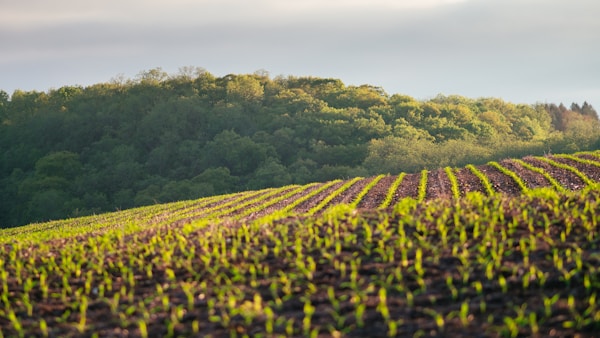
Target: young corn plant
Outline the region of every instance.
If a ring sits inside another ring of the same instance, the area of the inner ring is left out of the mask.
[[[418,189],[417,201],[420,202],[424,201],[426,197],[427,189],[428,170],[425,169],[421,171],[421,174]]]
[[[524,181],[514,172],[503,166],[497,162],[493,161],[489,162],[487,164],[497,169],[504,174],[508,176],[518,185],[520,189],[523,193],[527,193],[529,190]]]
[[[335,198],[351,187],[353,185],[362,179],[361,177],[357,177],[351,180],[350,180],[337,189],[333,192],[331,193],[318,204],[307,212],[307,215],[313,215],[321,210],[326,206]]]
[[[398,188],[406,175],[405,173],[400,173],[394,181],[390,186],[387,193],[385,198],[379,206],[379,208],[385,208],[389,207],[393,200]]]
[[[352,203],[350,205],[351,208],[356,208],[362,200],[369,192],[381,179],[385,177],[385,175],[379,175],[371,180],[363,189],[354,199]]]
[[[545,162],[551,165],[561,169],[567,170],[578,176],[586,185],[591,186],[595,184],[595,182],[591,180],[584,174],[576,168],[566,164],[555,161],[545,157],[534,157],[537,159]]]
[[[460,197],[460,192],[458,180],[455,174],[454,175],[454,170],[450,167],[445,167],[444,170],[451,184],[451,189],[452,195],[455,200],[458,200]]]
[[[473,174],[479,178],[484,188],[485,192],[488,196],[492,196],[495,195],[495,191],[486,175],[484,174],[474,166],[472,165],[467,165],[466,168],[470,170]]]
[[[529,170],[537,173],[542,175],[557,191],[562,192],[566,192],[566,189],[553,177],[546,171],[542,168],[536,167],[522,160],[518,159],[513,159],[514,162]]]

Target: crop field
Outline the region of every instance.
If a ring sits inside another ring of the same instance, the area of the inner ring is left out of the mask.
[[[0,337],[86,337],[99,336],[173,337],[180,336],[244,337],[307,336],[311,337],[460,336],[518,337],[523,336],[595,336],[600,330],[600,151],[497,161],[482,165],[325,182],[266,189],[132,209],[117,212],[0,230]]]

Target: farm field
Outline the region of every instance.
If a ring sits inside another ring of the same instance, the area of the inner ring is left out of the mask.
[[[0,231],[0,336],[135,336],[148,337],[179,336],[344,336],[353,337],[376,336],[593,336],[600,331],[600,237],[599,233],[600,151],[497,161],[482,165],[361,178],[267,189],[145,207],[87,217],[29,225]]]

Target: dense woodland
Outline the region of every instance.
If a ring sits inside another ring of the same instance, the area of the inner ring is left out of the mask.
[[[267,187],[387,173],[416,172],[422,169],[483,163],[491,160],[552,152],[561,153],[600,148],[600,124],[596,110],[587,103],[570,105],[543,103],[528,105],[509,103],[497,98],[472,99],[459,96],[439,96],[423,101],[404,95],[389,95],[381,88],[368,85],[347,87],[341,80],[310,77],[271,77],[265,72],[217,77],[199,68],[185,67],[177,75],[168,75],[159,68],[141,72],[134,80],[119,79],[86,87],[68,86],[43,92],[17,90],[10,95],[0,90],[0,228],[46,220],[84,215],[151,204]]]

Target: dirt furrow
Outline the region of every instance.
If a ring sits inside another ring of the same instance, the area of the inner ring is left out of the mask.
[[[357,195],[363,190],[365,186],[369,184],[375,177],[370,177],[368,178],[364,178],[354,184],[346,190],[337,196],[327,205],[324,207],[326,208],[331,205],[340,204],[344,203],[347,204],[352,203]]]
[[[544,187],[548,187],[552,184],[542,175],[538,173],[525,168],[518,163],[511,160],[504,160],[499,163],[506,168],[514,172],[526,183],[527,187],[531,189],[535,188]]]
[[[575,168],[587,176],[587,177],[596,182],[600,182],[600,171],[598,167],[594,165],[579,162],[574,160],[558,157],[550,157],[553,161],[565,164]]]
[[[299,213],[303,213],[307,212],[311,209],[316,206],[324,199],[336,190],[346,183],[346,181],[341,181],[328,188],[307,200],[299,204],[294,210],[295,212]]]
[[[597,162],[600,162],[600,155],[586,154],[578,154],[574,156],[576,156],[580,158],[589,160]]]
[[[358,208],[369,209],[373,209],[378,207],[386,197],[389,188],[392,184],[397,178],[397,176],[386,176],[379,181],[363,198],[358,205]]]
[[[399,187],[398,186],[398,191],[391,204],[390,205],[392,206],[397,203],[400,199],[408,197],[417,198],[418,194],[418,188],[420,180],[421,174],[407,174],[402,181]]]
[[[545,162],[534,157],[526,157],[522,160],[532,165],[540,168],[544,170],[556,180],[565,188],[571,190],[577,190],[582,189],[585,185],[583,181],[576,175],[570,171],[553,166]]]
[[[487,176],[489,180],[495,191],[505,194],[512,195],[517,195],[522,193],[522,192],[516,182],[510,177],[501,172],[497,169],[491,166],[487,165],[483,165],[478,167],[479,170]]]
[[[254,219],[263,216],[267,215],[277,210],[281,210],[294,201],[299,199],[305,196],[315,190],[319,188],[322,184],[317,184],[307,189],[305,189],[287,198],[259,211],[252,214],[247,219]],[[279,196],[274,196],[271,200]],[[263,202],[267,203],[268,201]]]
[[[438,170],[428,172],[428,181],[426,193],[426,199],[445,198],[449,198],[452,196],[451,183],[443,169],[436,169]]]
[[[461,196],[465,196],[467,193],[476,191],[483,192],[485,190],[483,185],[477,176],[472,173],[469,169],[465,168],[460,168],[455,171],[455,175],[457,179]]]

